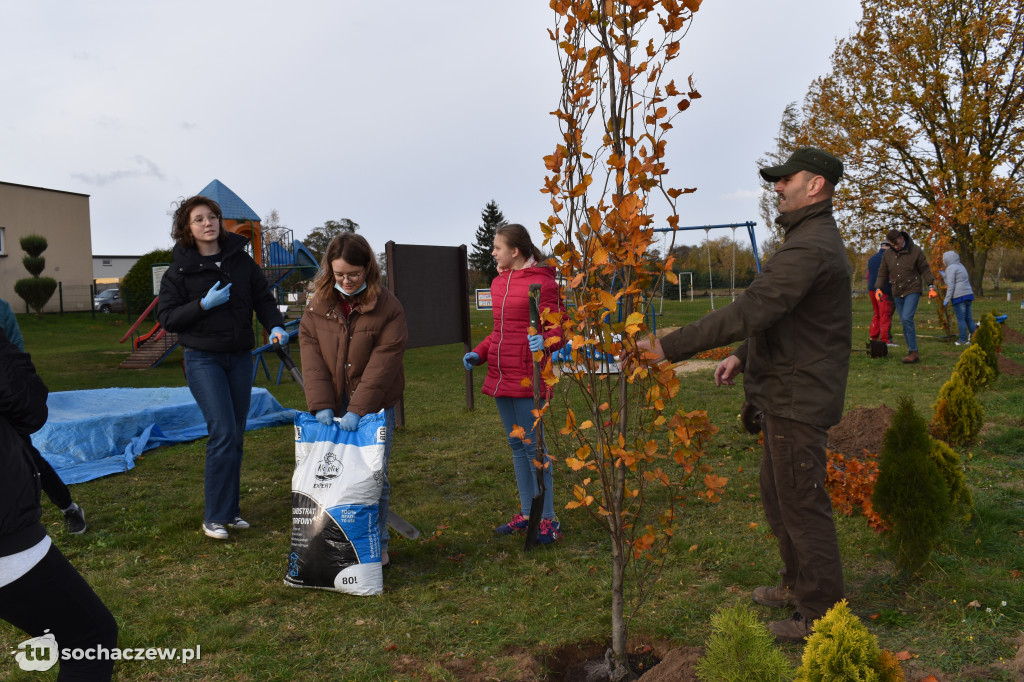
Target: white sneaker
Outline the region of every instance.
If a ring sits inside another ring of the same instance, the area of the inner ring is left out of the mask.
[[[955,344],[957,346],[965,346],[969,345],[969,342],[964,342],[956,341]]]
[[[887,344],[888,347],[893,348],[899,347],[898,344],[894,343],[890,341]]]
[[[233,529],[250,529],[250,524],[246,521],[240,517],[236,517],[233,521],[227,524],[227,526]]]
[[[227,540],[229,537],[228,531],[223,524],[212,522],[203,522],[202,527],[205,534],[209,537],[218,540]]]

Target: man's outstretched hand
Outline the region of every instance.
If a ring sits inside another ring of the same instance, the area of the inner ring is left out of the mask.
[[[742,370],[741,360],[736,355],[730,355],[719,363],[716,368],[714,376],[717,386],[728,385],[735,385],[734,379]]]

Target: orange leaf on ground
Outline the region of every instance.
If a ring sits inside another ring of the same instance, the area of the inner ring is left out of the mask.
[[[896,658],[901,661],[905,661],[910,660],[914,656],[909,652],[905,650],[894,654]]]

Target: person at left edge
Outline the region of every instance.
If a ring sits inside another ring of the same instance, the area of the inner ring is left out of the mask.
[[[184,361],[187,383],[206,420],[209,436],[206,449],[204,534],[216,540],[227,540],[229,528],[244,529],[250,526],[240,515],[239,492],[244,433],[251,395],[253,349],[256,341],[252,323],[253,313],[282,345],[289,341],[283,318],[261,269],[245,250],[246,238],[223,230],[221,206],[207,197],[195,196],[182,201],[174,213],[171,234],[175,242],[171,266],[162,278],[159,297],[158,320],[164,328],[177,334],[184,349]]]
[[[385,436],[382,489],[378,504],[378,525],[381,543],[381,565],[386,568],[390,565],[387,519],[391,492],[388,470],[395,425],[396,407],[404,391],[403,355],[407,341],[407,326],[403,307],[396,297],[380,284],[381,274],[373,250],[363,237],[352,233],[341,233],[329,243],[314,283],[315,290],[300,322],[299,343],[302,363],[304,392],[309,410],[324,424],[332,424],[337,413],[340,428],[351,431],[357,430],[361,417],[384,410]]]

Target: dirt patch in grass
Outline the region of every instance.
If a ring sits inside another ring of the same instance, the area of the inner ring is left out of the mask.
[[[646,643],[630,640],[627,649],[634,673],[644,682],[697,682],[694,666],[704,653],[703,647],[672,647],[666,642]],[[596,642],[585,642],[555,648],[542,657],[551,674],[545,679],[549,682],[604,682],[608,680],[604,658],[607,644]]]
[[[1008,344],[1024,344],[1024,334],[1008,326],[1003,325],[1003,341]]]
[[[1024,366],[1000,354],[997,356],[998,360],[998,365],[1000,373],[1009,376],[1016,376],[1014,377],[1024,376]]]
[[[828,444],[830,449],[849,457],[861,456],[865,450],[876,455],[880,452],[885,431],[888,429],[894,410],[884,405],[876,408],[857,408],[846,413],[840,422],[831,428],[828,433]]]

